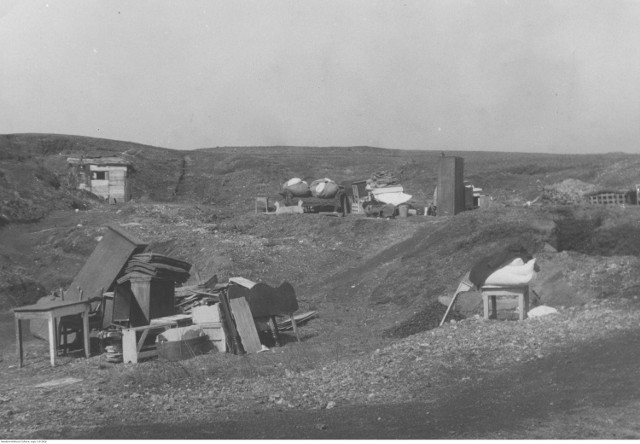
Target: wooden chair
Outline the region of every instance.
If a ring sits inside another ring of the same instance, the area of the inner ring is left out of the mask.
[[[83,326],[82,319],[80,315],[62,317],[58,322],[58,348],[66,355],[72,346],[83,346],[82,341],[82,330]],[[102,329],[103,320],[106,302],[106,296],[102,295],[88,300],[93,303],[89,316],[89,331]],[[76,334],[73,343],[68,344],[68,334]],[[80,291],[81,299],[82,301],[82,291]]]

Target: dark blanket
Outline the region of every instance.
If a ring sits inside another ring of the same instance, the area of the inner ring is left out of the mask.
[[[494,272],[518,258],[522,259],[525,263],[534,258],[521,244],[512,244],[480,259],[471,269],[469,276],[470,281],[477,287],[481,287],[489,276]]]

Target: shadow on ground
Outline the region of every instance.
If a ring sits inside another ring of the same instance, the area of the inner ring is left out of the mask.
[[[620,335],[599,342],[561,351],[529,363],[525,363],[480,382],[467,382],[439,392],[439,401],[407,403],[397,405],[341,406],[328,410],[300,411],[247,411],[234,414],[226,413],[216,416],[216,411],[205,421],[177,424],[149,424],[113,427],[101,427],[86,431],[70,430],[60,432],[59,436],[52,436],[46,431],[39,432],[31,438],[148,439],[166,438],[171,439],[326,439],[444,439],[448,438],[467,439],[499,436],[503,431],[511,438],[534,438],[536,427],[563,416],[563,421],[571,421],[572,413],[580,411],[583,419],[586,412],[604,407],[626,405],[640,399],[640,386],[637,382],[640,371],[640,354],[633,352],[640,349],[640,331]],[[601,438],[616,437],[615,431],[603,431]],[[567,438],[560,429],[556,438]],[[568,429],[573,424],[565,423]]]

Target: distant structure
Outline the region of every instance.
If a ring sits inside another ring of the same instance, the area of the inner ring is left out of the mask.
[[[125,202],[130,199],[130,194],[128,177],[128,173],[131,168],[131,164],[123,159],[118,157],[102,157],[82,158],[68,158],[67,161],[71,169],[71,175],[74,179],[77,189],[86,190],[94,194],[107,200],[112,204]]]
[[[450,156],[440,156],[439,161],[436,204],[438,216],[454,215],[466,210],[465,198],[464,173],[464,162],[462,157]]]
[[[367,183],[367,179],[357,179],[359,180],[348,181],[344,181],[340,184],[344,187],[350,211],[357,214],[363,214],[364,210],[362,204],[366,200],[368,193],[366,189]]]
[[[637,204],[637,191],[621,190],[600,190],[585,194],[590,204],[597,205],[614,205]]]
[[[465,210],[472,210],[478,208],[480,205],[480,199],[482,195],[482,188],[475,187],[473,184],[467,181],[464,181],[465,199]]]

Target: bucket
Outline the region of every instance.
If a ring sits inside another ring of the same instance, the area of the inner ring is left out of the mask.
[[[406,205],[399,205],[398,210],[399,208],[399,216],[404,218],[408,217],[408,206]]]

